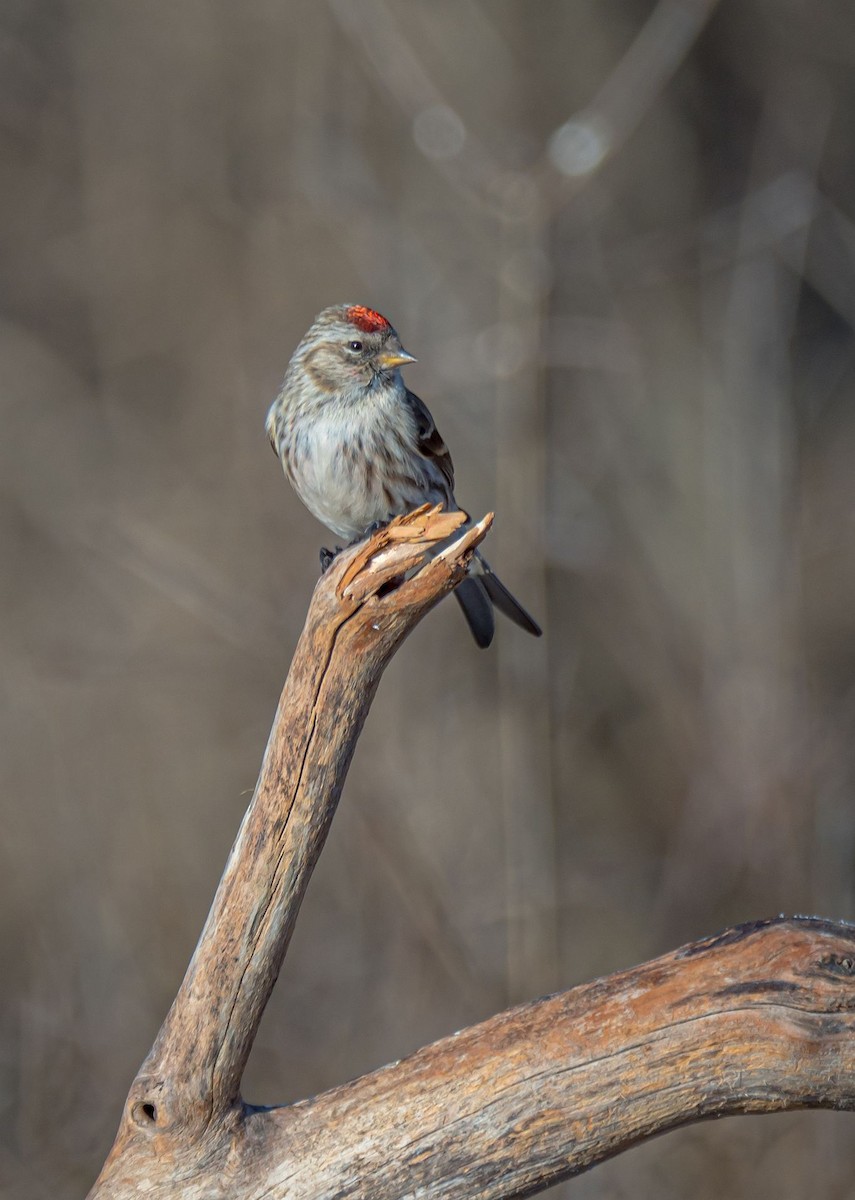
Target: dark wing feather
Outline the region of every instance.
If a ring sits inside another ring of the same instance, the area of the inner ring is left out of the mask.
[[[415,415],[417,423],[418,447],[421,453],[438,467],[448,485],[449,495],[453,494],[454,480],[454,469],[449,451],[437,428],[432,416],[427,408],[417,395],[407,389],[407,401]]]
[[[467,576],[457,587],[454,594],[463,612],[476,643],[481,648],[487,648],[493,639],[495,627],[492,603],[481,578],[477,576]]]
[[[543,633],[539,626],[482,559],[481,562],[485,572],[478,578],[491,602],[502,613],[512,621],[527,632],[539,638]]]

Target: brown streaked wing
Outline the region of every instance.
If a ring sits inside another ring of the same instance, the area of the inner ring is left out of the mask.
[[[407,400],[417,417],[418,447],[422,454],[436,464],[448,484],[449,492],[453,492],[454,482],[454,470],[450,453],[436,426],[432,416],[426,406],[416,394],[407,389]]]

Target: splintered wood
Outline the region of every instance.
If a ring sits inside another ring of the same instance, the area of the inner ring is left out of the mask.
[[[747,924],[611,977],[513,1009],[422,1049],[409,1058],[298,1104],[259,1110],[245,1104],[240,1091],[243,1071],[286,951],[306,887],[330,827],[355,746],[381,676],[397,647],[423,616],[459,583],[493,516],[471,525],[465,515],[424,506],[341,554],[318,582],[279,703],[256,785],[191,963],[150,1053],[132,1084],[112,1150],[90,1195],[91,1200],[261,1200],[395,1200],[416,1194],[423,1200],[496,1200],[534,1193],[664,1130],[706,1117],[804,1107],[855,1109],[855,929],[806,918]]]
[[[461,578],[472,552],[483,539],[492,524],[493,514],[488,514],[479,522],[470,526],[461,537],[438,552],[434,548],[449,540],[469,519],[466,513],[459,511],[446,511],[442,507],[424,504],[411,512],[398,517],[349,552],[343,552],[349,559],[336,585],[337,594],[344,601],[362,602],[369,596],[383,590],[393,580],[405,577],[418,566],[438,560],[447,565],[453,562],[458,568]]]

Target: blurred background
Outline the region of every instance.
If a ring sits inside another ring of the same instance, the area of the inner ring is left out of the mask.
[[[293,497],[264,437],[263,419],[294,346],[320,307],[347,300],[379,308],[419,360],[406,381],[427,400],[456,461],[459,500],[474,513],[498,512],[487,556],[546,629],[538,643],[503,621],[490,652],[477,651],[454,604],[446,601],[407,641],[384,677],[250,1064],[244,1095],[255,1103],[295,1100],[382,1065],[511,1003],[629,966],[738,921],[796,911],[855,919],[855,337],[855,14],[849,0],[537,0],[290,0],[13,1],[0,7],[0,553],[2,764],[0,862],[0,1190],[5,1197],[82,1196],[114,1137],[124,1096],[181,980],[251,789],[328,535]],[[731,1120],[671,1133],[552,1191],[563,1198],[855,1197],[853,1117],[818,1113]]]

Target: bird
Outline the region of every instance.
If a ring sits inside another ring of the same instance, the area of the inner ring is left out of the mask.
[[[338,304],[321,310],[293,352],[279,392],[267,413],[266,431],[286,477],[302,502],[318,520],[351,545],[394,518],[426,503],[440,504],[450,511],[461,511],[454,496],[454,471],[451,456],[426,404],[404,384],[400,369],[417,360],[406,350],[389,320],[371,307],[355,304]],[[489,647],[495,633],[494,607],[528,633],[540,637],[542,629],[502,583],[481,554],[476,552],[467,574],[454,591],[478,647]],[[335,554],[323,548],[320,561],[324,570]]]

